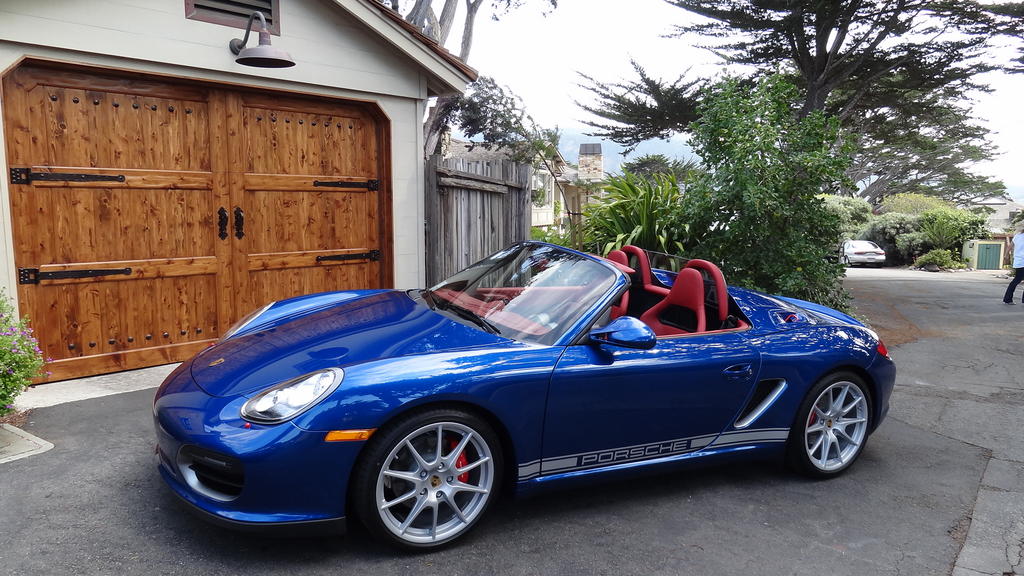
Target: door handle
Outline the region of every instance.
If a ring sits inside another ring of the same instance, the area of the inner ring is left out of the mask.
[[[738,364],[729,367],[723,370],[723,375],[730,380],[739,380],[748,379],[753,376],[753,368],[751,364]]]
[[[224,207],[220,207],[217,214],[218,216],[218,237],[222,240],[227,239],[228,235],[227,226],[228,228],[228,212]]]
[[[234,230],[236,239],[241,239],[245,236],[244,229],[244,211],[240,207],[236,206],[233,211],[234,215]]]

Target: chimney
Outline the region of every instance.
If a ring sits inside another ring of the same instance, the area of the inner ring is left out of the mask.
[[[603,168],[603,157],[600,143],[589,143],[580,145],[579,154],[579,179],[588,182],[594,182],[603,180],[605,176]]]

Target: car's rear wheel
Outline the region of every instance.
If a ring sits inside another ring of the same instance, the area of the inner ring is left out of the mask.
[[[409,415],[373,435],[355,472],[353,502],[359,517],[373,535],[406,549],[432,549],[448,544],[466,533],[478,522],[498,493],[502,469],[501,446],[494,432],[484,421],[472,414],[460,410],[438,409]]]
[[[790,433],[788,455],[791,465],[799,471],[812,477],[825,478],[835,476],[845,471],[862,453],[866,443],[871,422],[870,397],[867,386],[860,377],[851,373],[840,372],[829,376],[816,383],[809,392],[802,403]]]

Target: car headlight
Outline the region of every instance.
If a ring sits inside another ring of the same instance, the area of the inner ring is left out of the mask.
[[[274,302],[270,302],[264,306],[251,312],[230,327],[221,337],[221,341],[227,340],[249,325],[276,303]]]
[[[337,368],[329,368],[293,379],[265,390],[247,401],[241,409],[241,417],[259,423],[278,423],[290,419],[307,410],[335,390],[343,380],[344,372]]]

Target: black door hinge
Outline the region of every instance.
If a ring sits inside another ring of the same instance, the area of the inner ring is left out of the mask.
[[[125,182],[125,175],[90,174],[76,173],[34,172],[29,168],[10,168],[10,179],[12,184],[28,184],[39,181],[56,182]]]
[[[112,275],[131,275],[132,268],[108,269],[98,269],[68,270],[48,272],[40,272],[38,268],[18,268],[18,280],[19,284],[37,284],[43,280],[53,280],[87,278],[98,277]]]
[[[379,190],[379,180],[372,179],[363,182],[353,181],[323,181],[315,180],[313,184],[316,187],[350,188],[358,189],[363,187],[369,191],[375,191]]]
[[[375,262],[381,260],[381,252],[378,250],[373,250],[368,252],[320,256],[315,257],[317,262],[330,261],[368,260]]]

